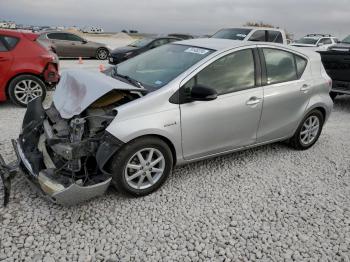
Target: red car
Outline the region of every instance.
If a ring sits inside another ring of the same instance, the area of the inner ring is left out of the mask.
[[[51,51],[50,47],[43,44],[37,41],[38,36],[37,34],[11,30],[0,30],[0,102],[9,99],[16,104],[22,106],[26,106],[30,100],[39,96],[46,97],[46,87],[54,86],[59,81],[58,66],[58,57]]]

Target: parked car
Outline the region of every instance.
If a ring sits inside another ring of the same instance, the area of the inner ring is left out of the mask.
[[[335,37],[332,36],[328,34],[309,34],[296,41],[291,44],[292,46],[309,48],[315,51],[320,50],[326,50],[330,47],[336,44],[336,43],[340,41]]]
[[[113,50],[110,54],[109,59],[109,64],[110,64],[114,65],[122,62],[130,58],[134,57],[151,49],[173,42],[182,40],[183,39],[172,37],[158,37],[156,38],[143,38],[136,41],[124,47],[117,48]]]
[[[48,46],[42,45],[37,41],[38,35],[31,33],[26,33],[18,31],[4,30],[0,30],[0,102],[9,99],[14,103],[21,106],[26,106],[30,100],[40,96],[45,97],[46,93],[46,87],[54,86],[59,81],[58,66],[58,59],[56,55],[50,51]]]
[[[106,75],[87,71],[72,70],[64,72],[53,97],[53,103],[50,108],[44,110],[39,99],[31,102],[24,118],[22,131],[15,145],[23,170],[34,184],[55,202],[69,205],[102,194],[111,183],[121,192],[135,196],[144,196],[158,189],[171,173],[174,166],[278,141],[289,141],[290,145],[299,150],[308,149],[316,143],[331,112],[333,103],[329,95],[331,80],[325,72],[318,53],[301,51],[282,45],[263,43],[243,42],[220,39],[198,39],[183,41],[163,46],[142,54],[107,70]],[[32,126],[38,127],[33,131]]]
[[[168,34],[169,37],[173,37],[178,38],[184,40],[192,39],[195,38],[191,35],[187,34],[182,34],[174,33],[172,34]]]
[[[48,42],[54,46],[56,52],[59,57],[84,57],[95,58],[101,60],[107,60],[110,50],[105,44],[89,41],[75,34],[69,32],[59,31],[47,31],[40,34],[39,40],[44,42]]]
[[[279,43],[283,44],[287,44],[287,40],[286,35],[284,30],[275,28],[253,27],[239,27],[237,28],[230,28],[222,29],[215,33],[211,38],[218,38],[235,40],[246,41],[271,42]]]
[[[345,94],[350,95],[350,35],[344,39],[337,44],[330,47],[325,51],[320,51],[321,56],[323,64],[328,74],[333,80],[333,84],[331,92],[331,96],[334,100],[337,95],[343,95]]]

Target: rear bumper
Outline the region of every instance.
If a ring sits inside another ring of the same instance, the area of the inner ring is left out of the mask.
[[[42,196],[55,203],[67,206],[75,205],[79,203],[104,194],[111,182],[112,178],[108,178],[96,184],[88,186],[82,186],[75,182],[69,184],[62,182],[59,178],[61,177],[59,173],[55,174],[57,170],[49,169],[43,169],[38,174],[34,172],[31,164],[25,155],[20,143],[18,140],[14,144],[14,149],[18,159],[20,173],[29,181],[31,186]]]

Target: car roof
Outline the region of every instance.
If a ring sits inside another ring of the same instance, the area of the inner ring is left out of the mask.
[[[192,39],[179,41],[173,44],[178,44],[198,47],[201,48],[210,49],[218,51],[224,51],[236,48],[248,46],[262,46],[273,47],[281,49],[288,50],[294,53],[298,53],[310,58],[316,58],[320,56],[317,52],[302,49],[287,45],[277,43],[269,42],[242,41],[236,40],[227,39],[211,38],[200,38],[196,39]]]
[[[29,31],[21,30],[16,30],[4,29],[0,29],[0,34],[2,34],[10,36],[18,37],[25,36],[29,36],[31,38],[37,38],[38,34]]]
[[[192,39],[184,40],[174,43],[179,44],[193,46],[209,49],[217,50],[218,51],[234,48],[246,46],[255,45],[258,43],[256,42],[242,41],[226,39],[214,38],[199,38],[197,39]]]
[[[270,27],[262,27],[246,26],[237,26],[239,27],[235,27],[223,28],[218,31],[226,29],[246,29],[255,30],[253,29],[258,30],[267,30],[278,31],[283,32],[284,30],[282,29]]]

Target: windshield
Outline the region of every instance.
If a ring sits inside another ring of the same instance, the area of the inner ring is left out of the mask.
[[[141,39],[140,39],[128,45],[128,46],[137,47],[143,47],[147,45],[148,44],[154,40],[152,39],[147,38],[143,38]]]
[[[120,64],[115,68],[116,74],[112,75],[112,77],[118,77],[118,75],[126,76],[129,78],[138,82],[143,86],[150,91],[157,90],[168,83],[189,68],[212,53],[214,52],[214,50],[189,46],[173,44],[169,44],[151,50],[128,60]]]
[[[234,28],[232,29],[224,29],[219,31],[212,36],[212,38],[213,38],[232,39],[233,40],[244,40],[247,35],[251,32],[251,29],[238,28]]]
[[[343,43],[345,43],[350,44],[350,35],[348,36],[341,41]]]
[[[318,40],[319,39],[307,38],[302,38],[298,40],[294,43],[305,44],[316,45],[316,44]]]

